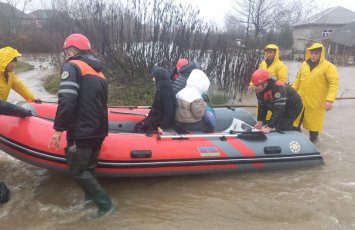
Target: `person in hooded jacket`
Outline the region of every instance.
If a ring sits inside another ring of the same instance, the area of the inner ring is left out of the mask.
[[[288,83],[288,69],[286,65],[280,60],[279,56],[280,50],[279,52],[279,47],[275,44],[269,44],[265,46],[264,51],[264,59],[260,64],[258,69],[267,70],[272,77],[285,83]],[[266,118],[266,120],[270,120],[271,116],[272,116],[271,111],[268,111]],[[251,81],[249,87],[248,91],[252,93],[253,85]]]
[[[186,59],[179,59],[177,62],[173,72],[171,76],[171,78],[173,81],[173,89],[175,94],[176,94],[186,86],[186,82],[189,77],[191,73],[194,69],[201,69],[200,65],[198,63],[194,62],[188,62],[188,60]]]
[[[14,71],[16,66],[17,58],[22,55],[15,49],[11,47],[5,47],[0,49],[0,101],[6,101],[10,93],[11,88],[12,89],[22,96],[26,101],[31,101],[40,102],[40,99],[35,97],[31,92],[16,75]]]
[[[295,123],[295,127],[300,127],[300,122],[305,129],[309,130],[310,136],[310,140],[313,142],[318,139],[318,134],[323,128],[323,124],[325,116],[325,112],[331,110],[337,94],[339,79],[338,73],[336,67],[325,58],[325,51],[324,46],[320,43],[315,43],[306,49],[306,59],[302,64],[295,80],[291,86],[300,94],[305,108],[303,113]]]
[[[181,90],[176,94],[177,104],[175,115],[175,119],[181,127],[187,130],[196,131],[209,132],[213,132],[213,129],[203,118],[207,109],[207,105],[202,96],[202,95],[207,93],[210,85],[210,81],[204,72],[195,68],[191,73],[186,82],[186,87]]]
[[[175,123],[175,108],[176,102],[175,95],[172,88],[170,80],[170,73],[165,69],[161,67],[154,66],[151,73],[156,86],[156,90],[150,112],[147,117],[140,122],[138,122],[135,128],[135,131],[138,132],[148,133],[156,131],[163,132],[163,130],[169,128],[173,128]]]
[[[285,83],[288,83],[288,69],[286,65],[279,59],[279,48],[277,45],[273,44],[268,44],[264,49],[264,55],[265,59],[263,60],[259,66],[259,69],[267,70],[269,72],[270,76],[276,77],[276,80],[279,80]]]
[[[271,130],[275,129],[278,131],[289,131],[293,130],[293,123],[301,113],[303,108],[302,100],[298,94],[291,86],[287,85],[282,81],[271,78],[269,73],[265,70],[260,69],[255,71],[252,75],[252,81],[258,102],[257,122],[254,127],[259,130],[265,133],[269,133]],[[272,113],[270,120],[266,120],[266,116],[269,109]]]
[[[101,216],[113,213],[115,209],[110,198],[98,182],[96,178],[95,171],[102,143],[108,134],[108,118],[107,105],[108,95],[107,82],[103,73],[103,65],[91,52],[91,48],[90,41],[83,34],[72,34],[66,38],[63,48],[66,54],[67,59],[62,68],[60,87],[58,93],[58,104],[54,124],[54,128],[55,132],[50,141],[49,147],[53,147],[59,150],[61,136],[63,131],[67,131],[67,145],[65,149],[65,155],[67,160],[69,172],[83,191],[85,196],[84,203],[86,207],[90,204],[95,204],[98,208],[97,216]]]
[[[28,116],[32,116],[32,112],[21,107],[10,103],[5,101],[1,101],[0,99],[0,115],[4,115],[9,116],[19,117],[23,118]],[[9,189],[4,182],[0,182],[0,204],[2,204],[6,203],[9,199],[10,190]]]

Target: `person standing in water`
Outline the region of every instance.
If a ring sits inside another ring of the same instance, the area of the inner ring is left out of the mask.
[[[338,73],[336,67],[325,58],[325,51],[324,46],[320,43],[315,43],[306,49],[306,59],[302,64],[295,80],[291,86],[298,92],[302,99],[304,106],[304,112],[296,122],[301,123],[305,129],[309,130],[310,140],[314,143],[318,138],[318,134],[323,128],[323,124],[325,116],[325,112],[331,110],[337,94],[339,79]],[[300,125],[296,125],[299,126],[299,132],[300,130]]]
[[[66,38],[63,48],[65,52],[67,59],[62,68],[60,88],[58,92],[58,106],[54,123],[54,128],[55,132],[50,141],[50,146],[59,149],[61,136],[63,131],[67,131],[67,144],[65,151],[69,172],[83,191],[85,196],[85,204],[95,203],[98,208],[97,216],[101,216],[113,213],[115,211],[115,207],[108,195],[97,181],[95,172],[102,143],[108,134],[108,118],[107,105],[108,95],[107,82],[103,73],[102,74],[103,66],[99,60],[91,54],[91,46],[89,41],[83,34],[72,34]]]

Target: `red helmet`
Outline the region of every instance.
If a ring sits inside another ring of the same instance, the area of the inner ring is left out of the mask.
[[[188,64],[189,63],[187,59],[179,59],[176,64],[176,69],[179,70],[184,66]]]
[[[64,49],[71,47],[74,47],[80,50],[86,51],[90,51],[91,50],[91,46],[90,42],[87,37],[81,34],[71,34],[66,38],[64,43],[63,48]]]
[[[251,80],[254,85],[259,85],[264,83],[270,78],[269,73],[268,71],[260,69],[256,70],[252,75],[252,80]]]

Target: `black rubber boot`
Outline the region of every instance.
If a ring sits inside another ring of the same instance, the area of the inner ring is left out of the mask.
[[[314,143],[318,138],[318,132],[316,131],[309,131],[311,143],[312,141]]]

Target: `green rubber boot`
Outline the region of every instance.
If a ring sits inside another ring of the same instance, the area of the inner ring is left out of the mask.
[[[116,208],[111,201],[111,200],[108,196],[104,190],[99,191],[97,194],[93,199],[98,207],[97,216],[98,217],[106,216],[112,214],[116,211]]]
[[[85,192],[84,199],[84,209],[88,209],[93,207],[95,204],[92,198],[86,193]]]

